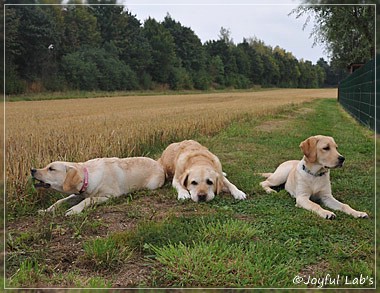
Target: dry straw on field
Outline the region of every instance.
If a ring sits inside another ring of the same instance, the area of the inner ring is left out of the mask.
[[[315,98],[332,98],[336,96],[336,91],[331,89],[315,90],[288,89],[280,90],[253,92],[202,94],[192,95],[136,96],[88,99],[12,102],[6,102],[5,109],[6,123],[5,127],[6,133],[5,141],[6,179],[8,207],[11,203],[17,204],[28,196],[26,189],[30,167],[41,167],[54,160],[77,161],[84,161],[95,157],[149,155],[148,148],[154,146],[162,146],[176,140],[193,137],[197,134],[211,134],[218,131],[234,120],[246,114],[259,116],[273,112],[280,107],[287,104],[309,101]]]

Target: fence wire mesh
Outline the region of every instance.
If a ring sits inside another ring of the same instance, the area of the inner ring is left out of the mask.
[[[379,83],[376,83],[375,77],[379,80],[379,76],[374,73],[380,69],[379,62],[379,58],[370,61],[360,68],[355,71],[347,78],[340,82],[339,89],[338,99],[340,103],[345,109],[348,112],[361,123],[374,130],[379,131],[379,120],[376,116],[376,113],[379,113],[379,106],[376,102],[376,92],[379,92]]]

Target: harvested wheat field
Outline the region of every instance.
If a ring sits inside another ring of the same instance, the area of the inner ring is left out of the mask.
[[[123,157],[135,155],[149,155],[154,148],[162,148],[170,142],[186,138],[192,138],[198,134],[211,134],[217,132],[233,121],[248,115],[266,115],[277,111],[287,104],[297,104],[319,98],[335,98],[337,94],[336,89],[286,89],[254,92],[215,93],[209,94],[117,97],[62,100],[11,102],[5,103],[6,131],[5,147],[7,198],[9,208],[21,200],[26,191],[30,167],[40,167],[54,160],[75,161],[83,161],[96,157],[107,157],[112,156]]]

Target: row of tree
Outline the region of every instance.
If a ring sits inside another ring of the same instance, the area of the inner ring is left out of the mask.
[[[326,85],[336,85],[336,80],[330,76],[330,81],[325,80],[331,70],[327,62],[322,59],[315,65],[310,61],[298,60],[290,53],[279,47],[272,48],[256,38],[245,39],[242,43],[234,44],[231,39],[229,30],[221,28],[219,39],[208,41],[203,44],[197,35],[189,28],[176,21],[169,14],[161,23],[149,17],[143,24],[133,15],[122,6],[70,6],[35,6],[6,6],[5,14],[6,94],[19,93],[29,90],[64,90],[69,89],[92,90],[124,90],[166,88],[174,89],[249,88],[255,85],[263,86],[312,88]]]

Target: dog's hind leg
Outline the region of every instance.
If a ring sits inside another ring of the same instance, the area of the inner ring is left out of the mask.
[[[268,177],[267,178],[266,180],[261,182],[260,184],[267,193],[278,192],[274,190],[270,187],[280,186],[286,182],[290,172],[295,166],[299,161],[294,160],[292,161],[287,161],[283,163],[276,169],[274,173],[264,173],[260,174],[264,177]]]

